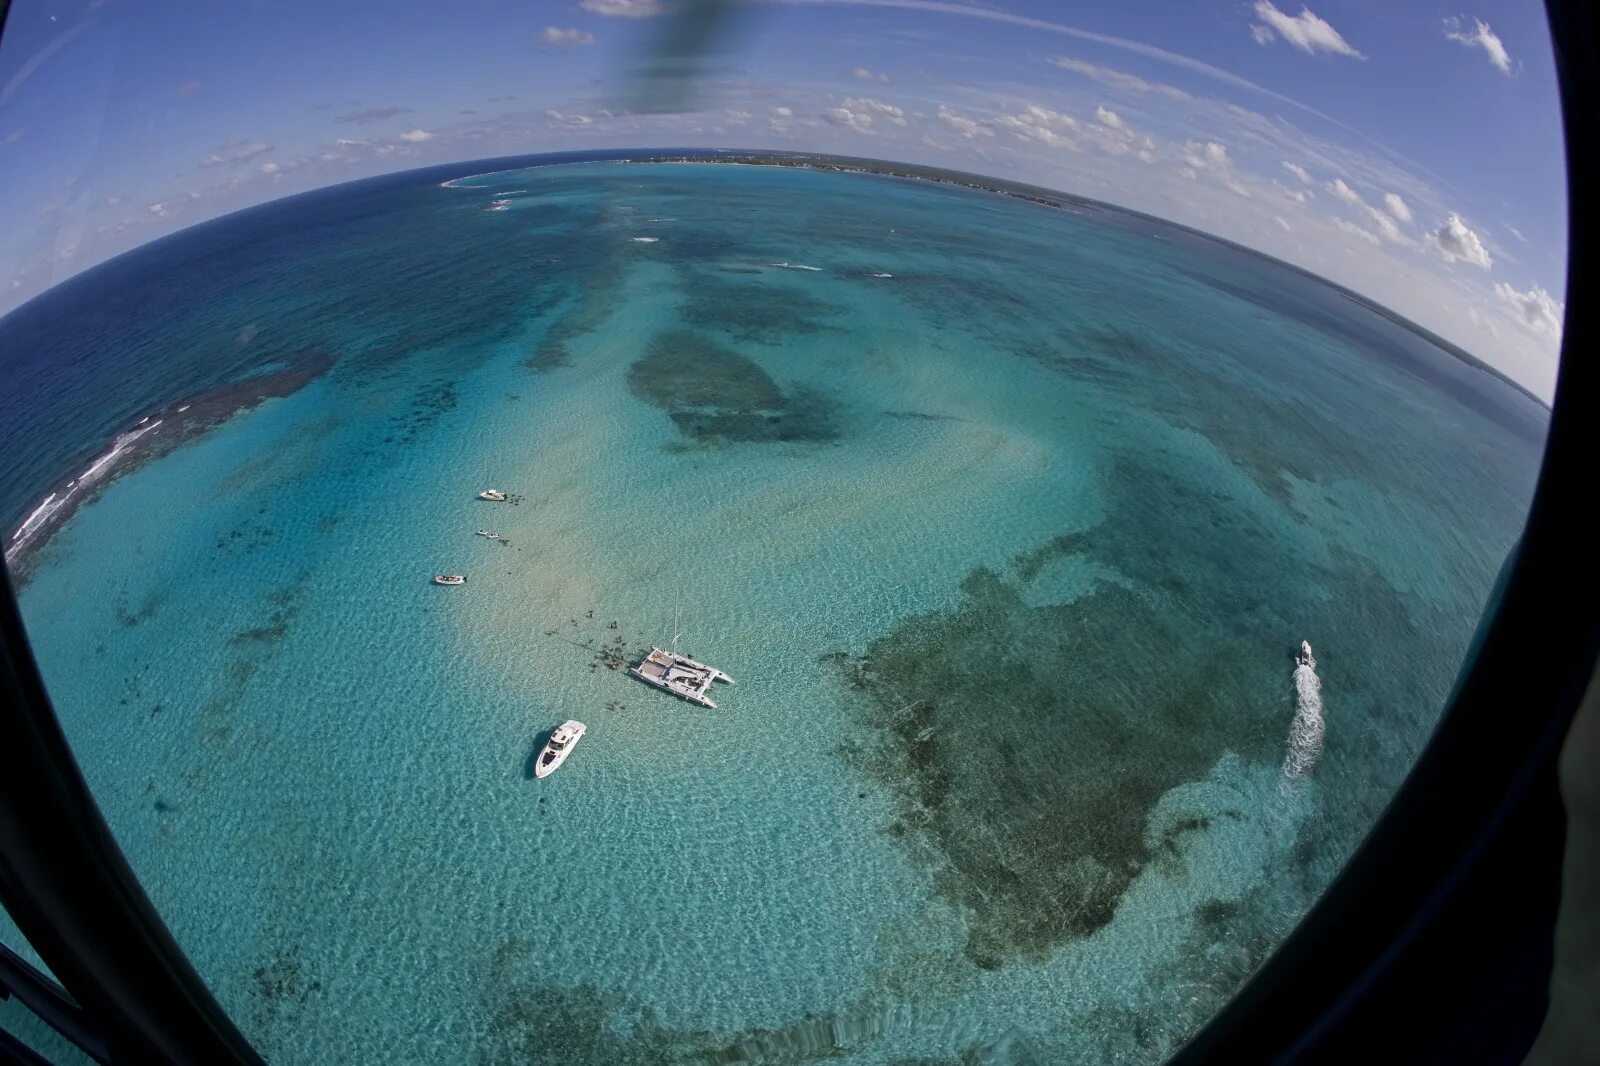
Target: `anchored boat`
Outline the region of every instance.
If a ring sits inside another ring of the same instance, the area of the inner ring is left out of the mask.
[[[555,730],[539,756],[534,769],[536,778],[544,778],[559,768],[586,731],[586,727],[583,723],[569,719]]]
[[[467,578],[463,575],[456,575],[440,574],[434,576],[434,583],[447,586],[454,586],[463,585]]]
[[[722,671],[676,651],[678,633],[675,608],[675,626],[672,650],[653,646],[650,651],[638,665],[630,668],[630,673],[644,682],[702,706],[715,709],[717,704],[706,694],[715,682],[734,684],[733,679]]]
[[[491,488],[479,493],[478,498],[485,500],[496,502],[504,502],[508,498],[507,493],[502,490]]]

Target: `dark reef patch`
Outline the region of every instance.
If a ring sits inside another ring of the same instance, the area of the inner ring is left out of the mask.
[[[25,535],[17,538],[5,555],[14,589],[19,592],[27,583],[35,556],[81,507],[94,500],[119,478],[220,426],[236,414],[255,408],[268,399],[289,396],[327,373],[336,361],[331,354],[320,350],[299,354],[279,370],[251,375],[233,383],[178,399],[148,414],[104,446],[99,454],[106,455],[120,442],[120,451],[104,473],[86,481],[81,474],[55,492],[63,502]]]
[[[125,593],[119,593],[115,598],[113,604],[113,612],[119,624],[127,629],[137,627],[152,618],[165,598],[165,593],[159,590],[148,593],[141,601],[138,607],[130,610]]]
[[[827,443],[839,436],[835,407],[812,390],[796,389],[787,394],[757,363],[690,331],[671,331],[655,335],[644,356],[628,367],[628,385],[636,397],[666,412],[687,442],[700,445],[722,443]]]
[[[1017,555],[1012,562],[1019,578],[1024,582],[1031,582],[1051,561],[1084,552],[1093,543],[1090,535],[1083,532],[1074,532],[1056,536],[1038,548]]]
[[[252,969],[249,987],[258,1029],[269,1030],[287,1019],[298,1018],[314,995],[323,991],[320,980],[309,977],[296,949],[284,948],[273,952],[264,963]]]
[[[430,383],[417,389],[405,410],[390,418],[391,431],[384,441],[409,444],[433,427],[440,419],[457,408],[458,398],[453,382],[442,380]]]
[[[855,657],[829,656],[847,687],[865,694],[864,713],[876,741],[845,756],[898,793],[900,811],[889,832],[931,865],[936,890],[969,912],[966,954],[980,968],[1043,958],[1062,943],[1089,935],[1110,921],[1127,886],[1152,862],[1170,870],[1186,833],[1206,830],[1199,818],[1180,822],[1155,841],[1146,839],[1147,818],[1160,796],[1177,785],[1202,779],[1225,753],[1276,766],[1290,720],[1290,677],[1280,653],[1284,635],[1305,633],[1334,650],[1369,648],[1375,633],[1443,668],[1424,672],[1382,668],[1335,676],[1342,700],[1368,700],[1375,728],[1420,740],[1449,685],[1455,627],[1408,602],[1359,559],[1342,557],[1333,571],[1290,561],[1245,503],[1192,482],[1158,464],[1126,457],[1111,462],[1104,526],[1065,534],[1013,559],[1016,582],[981,567],[966,578],[959,607],[905,619]],[[1374,798],[1371,804],[1352,801],[1329,813],[1323,830],[1346,842],[1358,839],[1403,769],[1360,748],[1364,741],[1332,729],[1324,753],[1323,772],[1361,777],[1342,791]],[[1030,607],[1022,591],[1050,559],[1078,553],[1121,576],[1069,603]]]
[[[796,285],[766,280],[758,284],[733,282],[704,271],[691,274],[684,285],[685,301],[680,313],[684,321],[697,329],[724,332],[737,341],[777,345],[792,336],[812,334],[831,328],[819,320],[842,312],[842,308],[808,293]]]
[[[540,983],[531,963],[532,944],[516,937],[498,949],[489,968],[486,1006],[491,1048],[480,1060],[490,1064],[558,1064],[562,1066],[656,1066],[662,1064],[806,1063],[840,1058],[869,1038],[871,1029],[830,1014],[808,1014],[778,1028],[756,1028],[730,1033],[668,1027],[653,1008],[625,996],[608,993],[593,985],[561,987]]]

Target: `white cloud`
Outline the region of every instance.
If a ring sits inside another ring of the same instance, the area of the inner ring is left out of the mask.
[[[1410,221],[1412,216],[1406,204],[1396,194],[1390,193],[1385,196],[1386,211],[1370,204],[1339,177],[1323,186],[1336,198],[1358,209],[1365,214],[1382,238],[1394,243],[1415,248],[1415,240],[1404,233],[1397,224],[1397,220]]]
[[[1327,22],[1303,6],[1300,16],[1291,16],[1281,11],[1269,0],[1258,0],[1254,5],[1255,15],[1262,21],[1252,26],[1252,35],[1258,43],[1270,43],[1275,34],[1294,47],[1310,55],[1320,51],[1356,58],[1366,58],[1354,48]]]
[[[905,113],[900,107],[869,98],[847,98],[838,106],[824,109],[822,113],[825,120],[838,125],[843,125],[862,133],[871,132],[875,119],[882,119],[892,124],[902,126],[906,125]]]
[[[1223,185],[1240,196],[1248,198],[1252,195],[1235,174],[1232,161],[1225,145],[1214,141],[1204,142],[1190,140],[1185,143],[1181,157],[1188,172],[1184,176],[1192,178],[1201,171],[1213,173]]]
[[[1146,162],[1154,162],[1156,144],[1152,138],[1137,133],[1115,112],[1103,106],[1097,106],[1095,113],[1096,121],[1083,127],[1083,132],[1095,146],[1112,155],[1125,155],[1131,153]]]
[[[435,135],[429,131],[415,128],[404,132],[399,135],[400,140],[410,143],[419,143],[432,139]]]
[[[1376,235],[1360,226],[1341,218],[1335,218],[1332,223],[1341,230],[1359,238],[1375,246],[1380,245],[1380,238]]]
[[[1495,294],[1516,309],[1522,322],[1536,333],[1559,341],[1562,333],[1565,304],[1555,299],[1541,286],[1534,284],[1525,292],[1517,290],[1506,282],[1497,282],[1494,287]]]
[[[670,8],[659,0],[581,0],[579,7],[593,14],[610,17],[645,18],[658,16],[666,13]]]
[[[965,138],[992,137],[994,132],[989,127],[942,104],[938,108],[938,119]]]
[[[262,141],[244,142],[233,140],[220,145],[218,152],[214,153],[201,162],[200,167],[205,168],[243,163],[273,150],[273,145]]]
[[[593,124],[593,118],[585,114],[552,110],[544,111],[545,116],[556,123],[572,128],[587,126]]]
[[[890,76],[885,72],[875,72],[863,67],[857,67],[852,72],[854,77],[865,80],[875,81],[882,84],[889,84],[891,80]]]
[[[791,107],[784,106],[771,107],[772,116],[780,118],[785,118],[792,117],[794,113]]]
[[[259,168],[261,173],[268,175],[278,173],[282,168],[278,163],[269,162],[264,164]]]
[[[595,43],[596,39],[592,34],[577,28],[562,28],[551,25],[545,28],[537,39],[544,44],[558,46],[587,45]]]
[[[1352,205],[1366,209],[1370,209],[1361,196],[1357,193],[1340,178],[1335,178],[1334,180],[1325,184],[1325,188],[1338,199]]]
[[[1050,60],[1053,64],[1063,69],[1080,74],[1106,87],[1129,93],[1143,94],[1152,93],[1163,95],[1175,100],[1190,101],[1196,99],[1190,93],[1170,85],[1153,82],[1127,72],[1102,66],[1067,56],[1058,56]]]
[[[1311,184],[1313,180],[1309,172],[1302,166],[1296,163],[1288,161],[1282,161],[1282,167],[1299,179],[1303,184]]]
[[[1510,76],[1512,72],[1512,61],[1500,38],[1484,20],[1475,18],[1471,32],[1463,30],[1461,20],[1452,16],[1444,20],[1445,38],[1468,47],[1482,48],[1492,64],[1504,74]]]
[[[1448,262],[1462,261],[1487,270],[1492,264],[1492,258],[1477,234],[1467,226],[1457,214],[1452,213],[1437,229],[1428,233],[1425,238],[1425,243],[1437,251]]]
[[[1292,232],[1292,229],[1288,223],[1280,216],[1274,215],[1272,217],[1272,221],[1286,232]]]
[[[1020,113],[1000,116],[994,120],[994,126],[1007,130],[1022,140],[1029,140],[1052,147],[1076,151],[1078,144],[1066,134],[1077,130],[1079,125],[1072,116],[1035,104],[1028,104]]]
[[[740,124],[748,121],[751,117],[751,113],[747,111],[732,109],[728,109],[724,111],[724,119],[727,123],[734,124]]]

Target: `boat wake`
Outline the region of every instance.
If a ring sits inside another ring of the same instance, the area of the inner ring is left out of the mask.
[[[769,267],[804,271],[819,272],[823,268],[815,266],[800,264],[796,264],[785,261],[781,262],[768,263]]]
[[[1311,654],[1309,644],[1303,644],[1293,677],[1296,691],[1295,713],[1290,727],[1283,769],[1283,777],[1290,780],[1303,779],[1312,775],[1322,752],[1325,727],[1320,679],[1316,672],[1315,658]]]

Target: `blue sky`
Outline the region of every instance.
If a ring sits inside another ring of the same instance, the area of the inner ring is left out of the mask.
[[[1547,397],[1553,380],[1565,280],[1565,189],[1555,76],[1542,9],[1533,0],[1450,4],[1320,0],[1312,7],[1256,0],[965,3],[949,0],[726,0],[736,16],[690,101],[667,111],[658,87],[640,87],[641,57],[675,16],[663,0],[454,0],[332,0],[320,4],[158,0],[16,0],[0,51],[0,312],[106,257],[227,211],[330,183],[433,163],[548,150],[669,144],[830,151],[936,164],[1037,182],[1170,218],[1266,251],[1358,290],[1452,339]]]

